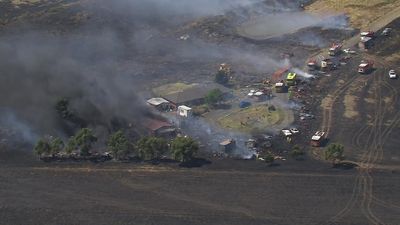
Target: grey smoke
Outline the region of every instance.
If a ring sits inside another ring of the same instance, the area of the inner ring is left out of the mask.
[[[19,141],[20,142],[30,143],[31,144],[35,142],[38,137],[34,130],[32,130],[31,126],[24,121],[19,118],[11,111],[7,109],[2,108],[1,110],[0,108],[0,125],[2,128],[2,134],[2,138],[10,139],[15,139]]]
[[[225,14],[233,10],[238,13],[244,8],[253,4],[262,4],[262,0],[216,0],[197,1],[153,0],[129,0],[109,1],[102,0],[98,1],[87,1],[82,7],[92,13],[91,19],[81,26],[67,33],[56,35],[41,29],[24,27],[18,32],[0,35],[0,106],[8,108],[15,117],[35,133],[35,137],[46,134],[59,135],[67,138],[70,133],[63,133],[64,125],[60,120],[54,109],[54,105],[59,97],[68,97],[71,101],[71,105],[78,115],[84,118],[102,135],[108,132],[113,118],[121,118],[129,122],[141,121],[141,117],[147,113],[142,98],[137,94],[158,78],[167,79],[172,75],[179,77],[194,77],[207,71],[211,71],[220,63],[225,62],[245,65],[257,72],[271,71],[283,64],[266,53],[258,51],[254,48],[243,49],[239,47],[226,46],[193,38],[186,42],[178,41],[167,28],[204,16]],[[285,8],[275,0],[275,4],[266,6],[278,10]],[[0,112],[0,116],[13,120]],[[209,79],[213,78],[206,73]]]
[[[304,45],[317,47],[322,48],[327,47],[329,43],[320,36],[316,34],[311,32],[306,32],[308,33],[300,34],[297,37],[300,42]]]

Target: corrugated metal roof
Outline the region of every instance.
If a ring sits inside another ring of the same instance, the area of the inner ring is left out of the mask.
[[[169,103],[166,99],[162,98],[152,98],[148,100],[147,99],[147,103],[151,105],[156,106],[160,105],[164,103]]]

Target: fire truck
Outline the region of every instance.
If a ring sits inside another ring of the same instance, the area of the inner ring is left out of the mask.
[[[329,58],[324,58],[326,59],[321,60],[321,71],[322,71],[326,72],[331,70],[335,68],[334,67],[332,60]]]
[[[375,34],[373,31],[363,31],[365,32],[361,32],[360,35],[362,37],[368,37],[373,38]]]
[[[295,73],[288,73],[287,76],[286,80],[286,84],[289,86],[293,86],[296,85],[296,78],[297,74]]]
[[[317,131],[312,137],[310,142],[311,146],[316,147],[320,147],[323,143],[325,140],[325,132],[323,131]]]
[[[275,85],[275,89],[276,93],[283,93],[287,91],[287,89],[286,85],[282,82],[277,82]]]
[[[310,59],[307,64],[309,70],[311,71],[316,70],[317,64],[316,60],[314,59]]]
[[[329,55],[331,56],[335,56],[340,53],[342,46],[341,44],[333,44],[331,48],[329,50]]]
[[[365,74],[369,72],[373,69],[373,62],[364,60],[362,60],[358,68],[358,73]]]

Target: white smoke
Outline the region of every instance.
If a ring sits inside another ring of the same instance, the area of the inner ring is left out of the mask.
[[[298,68],[292,68],[291,70],[297,74],[298,75],[302,77],[308,79],[313,78],[316,76],[311,74],[310,74]]]
[[[3,108],[0,112],[0,126],[2,131],[6,130],[5,135],[3,132],[3,135],[7,136],[4,138],[9,138],[18,139],[19,142],[26,142],[32,144],[36,142],[38,138],[38,136],[35,132],[31,127],[31,126],[16,116],[12,111],[8,110],[3,110]]]

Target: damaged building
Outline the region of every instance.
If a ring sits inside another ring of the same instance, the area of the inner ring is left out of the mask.
[[[160,137],[169,138],[176,136],[177,132],[177,131],[176,127],[172,124],[168,122],[155,119],[149,119],[145,121],[143,125],[147,130],[148,135]]]

